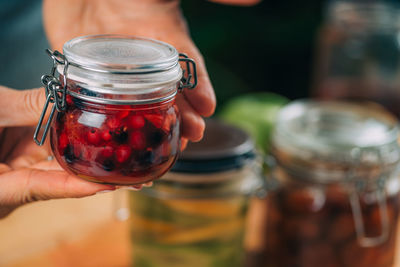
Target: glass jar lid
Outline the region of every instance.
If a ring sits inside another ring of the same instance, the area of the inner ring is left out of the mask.
[[[95,35],[74,38],[64,44],[63,49],[64,56],[68,65],[66,73],[67,79],[67,84],[72,82],[75,84],[68,87],[68,93],[76,97],[82,97],[94,102],[116,104],[129,101],[133,103],[158,101],[175,94],[182,76],[182,71],[179,61],[179,54],[173,46],[160,41],[132,36],[112,35]],[[65,64],[58,64],[57,71],[63,75],[66,66]]]
[[[393,116],[374,103],[359,105],[347,102],[335,102],[304,100],[292,102],[280,111],[272,138],[272,144],[274,148],[274,154],[289,168],[308,170],[313,178],[334,180],[343,178],[343,174],[356,169],[363,169],[372,174],[371,170],[384,172],[386,167],[391,170],[397,166],[400,159],[400,153],[398,141],[399,129],[397,121]]]
[[[165,71],[177,65],[178,59],[178,53],[176,49],[170,45],[163,42],[145,38],[114,35],[96,35],[92,36],[86,36],[75,38],[65,43],[63,47],[63,51],[66,58],[73,64],[81,68],[88,69],[100,72],[123,73],[136,73]]]

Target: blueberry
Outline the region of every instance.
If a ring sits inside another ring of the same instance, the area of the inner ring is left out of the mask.
[[[121,128],[116,130],[113,134],[113,137],[115,141],[121,144],[126,143],[128,139],[128,135],[127,128],[125,127],[121,127]]]
[[[141,166],[146,167],[147,165],[151,165],[154,162],[155,156],[153,152],[154,151],[142,151],[144,152],[139,152],[136,157],[136,160]]]
[[[102,164],[102,168],[106,171],[110,172],[110,171],[114,170],[115,166],[114,162],[111,160],[105,160]]]
[[[64,155],[65,161],[69,164],[73,164],[73,163],[75,159],[73,147],[72,145],[67,145],[67,146],[64,151]]]
[[[156,130],[152,132],[148,135],[148,143],[149,143],[154,147],[156,147],[160,145],[163,141],[165,137],[165,135],[162,131],[158,130]]]

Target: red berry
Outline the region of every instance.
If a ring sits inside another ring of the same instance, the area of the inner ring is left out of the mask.
[[[171,128],[171,126],[175,124],[176,122],[176,117],[170,114],[166,116],[163,124],[162,128],[166,133],[170,132]]]
[[[73,149],[74,155],[77,159],[78,158],[81,156],[82,152],[82,146],[78,143],[80,142],[73,142]]]
[[[66,133],[61,133],[60,137],[59,138],[59,146],[60,150],[63,150],[68,146],[69,142],[68,137]]]
[[[128,116],[130,112],[128,111],[130,110],[121,110],[123,111],[119,111],[116,116],[120,119],[122,119]]]
[[[167,157],[169,157],[170,156],[172,152],[172,148],[170,143],[166,142],[164,142],[161,146],[161,150],[162,156]]]
[[[113,147],[109,146],[105,146],[101,151],[102,152],[100,152],[103,157],[108,158],[112,157],[114,153],[114,151]]]
[[[116,149],[115,153],[117,161],[121,163],[126,162],[129,158],[131,154],[131,148],[129,146],[125,145],[121,145]]]
[[[104,141],[110,141],[112,138],[112,136],[109,130],[106,130],[102,132],[101,136]]]
[[[117,128],[121,125],[121,121],[116,117],[111,117],[107,120],[107,124],[111,129],[115,129]]]
[[[71,95],[67,94],[66,97],[66,101],[67,105],[71,106],[72,104],[73,106],[73,99]]]
[[[138,131],[134,131],[136,132],[132,132],[130,136],[130,143],[133,149],[137,150],[141,150],[145,148],[146,146],[146,140],[145,136],[142,132]]]
[[[147,119],[146,120],[153,124],[156,128],[161,128],[161,127],[163,124],[163,116],[158,114],[146,114],[143,116]]]
[[[87,139],[90,144],[96,145],[100,143],[100,141],[101,141],[99,132],[95,129],[91,129],[87,134]]]
[[[145,118],[144,120],[143,116],[137,115],[132,115],[129,119],[131,127],[135,129],[139,129],[143,127],[145,124]]]

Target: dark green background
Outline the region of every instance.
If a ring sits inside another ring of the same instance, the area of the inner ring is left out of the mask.
[[[275,92],[291,99],[308,96],[311,81],[316,32],[320,26],[324,2],[315,0],[303,1],[284,1],[278,2],[265,0],[256,6],[248,7],[229,6],[217,4],[202,0],[182,0],[182,7],[190,28],[192,37],[204,56],[217,96],[219,107],[228,99],[243,93],[258,91],[266,91]]]

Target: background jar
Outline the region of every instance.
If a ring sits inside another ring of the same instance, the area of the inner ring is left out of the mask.
[[[172,171],[168,173],[151,188],[144,188],[139,192],[130,192],[131,225],[133,260],[133,266],[166,266],[170,267],[183,266],[215,266],[226,267],[241,266],[244,254],[243,247],[243,237],[249,196],[262,185],[258,175],[254,157],[253,144],[245,133],[238,129],[215,120],[207,120],[204,139],[198,143],[190,143],[177,162]]]
[[[63,53],[48,51],[54,62],[51,74],[42,76],[42,81],[46,85],[47,101],[44,111],[45,112],[49,103],[54,103],[42,139],[38,140],[37,136],[42,123],[43,115],[35,134],[35,141],[42,145],[50,124],[51,147],[56,158],[63,168],[84,179],[94,182],[121,185],[132,185],[151,181],[158,178],[171,168],[177,157],[180,145],[180,120],[178,108],[175,104],[175,98],[178,90],[187,87],[194,88],[196,81],[195,65],[192,60],[183,55],[179,55],[175,48],[165,43],[145,38],[113,35],[100,35],[79,37],[71,40],[64,44]],[[179,61],[186,62],[187,76],[182,77],[182,70]],[[56,70],[61,75],[56,79]]]
[[[266,239],[265,266],[349,266],[353,267],[392,266],[394,261],[396,236],[398,225],[400,184],[398,175],[399,167],[399,146],[397,140],[399,132],[395,118],[375,105],[365,106],[336,102],[296,101],[282,109],[278,117],[278,123],[272,137],[272,155],[277,162],[271,174],[275,187],[268,197],[268,217],[266,225]]]
[[[383,105],[398,117],[400,117],[399,103],[400,99],[400,94],[398,89],[400,85],[400,46],[399,42],[400,24],[400,5],[394,1],[337,0],[330,1],[326,8],[325,19],[318,38],[313,94],[323,99],[346,99],[375,101]]]

